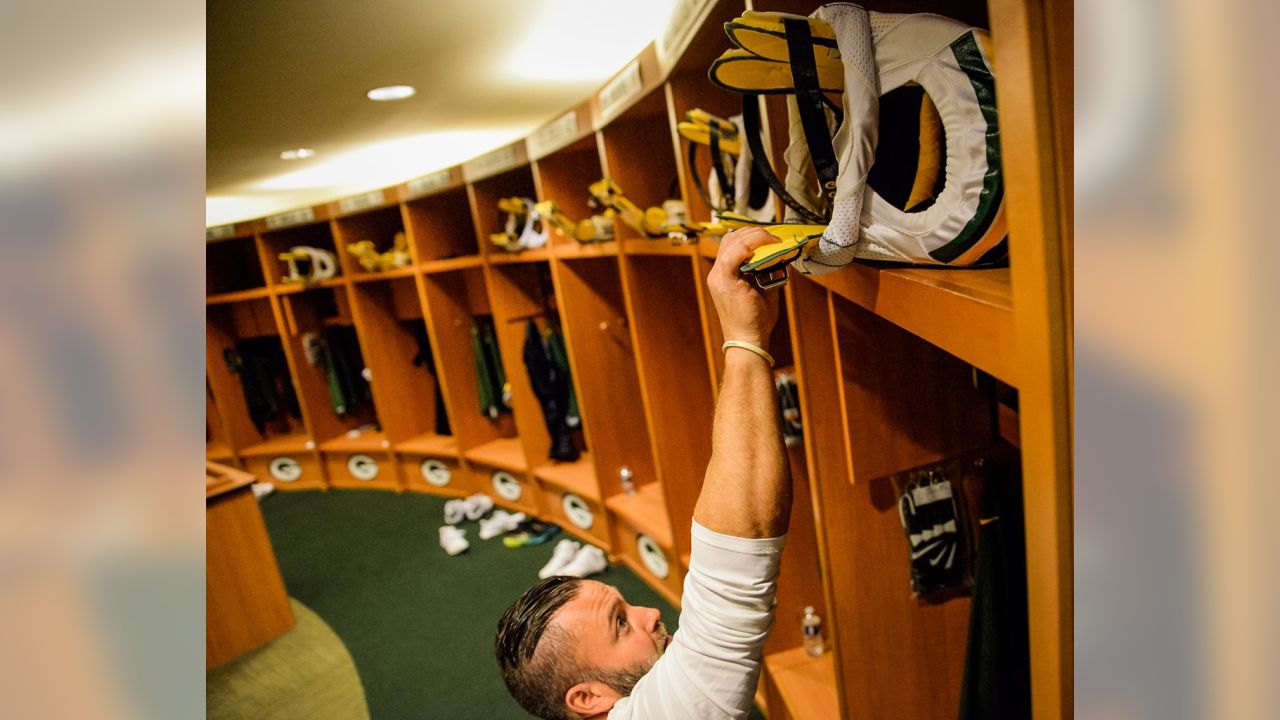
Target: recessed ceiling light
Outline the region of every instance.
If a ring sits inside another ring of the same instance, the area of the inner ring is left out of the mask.
[[[415,88],[405,85],[391,85],[372,89],[367,93],[367,97],[372,100],[379,101],[388,101],[404,99],[413,96],[416,92]]]
[[[280,153],[280,158],[284,160],[293,160],[304,159],[312,157],[316,154],[315,150],[310,148],[297,148],[295,149],[287,150]]]

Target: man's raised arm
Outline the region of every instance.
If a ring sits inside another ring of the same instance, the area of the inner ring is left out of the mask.
[[[782,435],[770,361],[745,347],[729,347],[725,352],[725,369],[714,419],[712,454],[693,518],[705,528],[726,535],[750,538],[776,537],[787,533],[792,497],[789,467]],[[717,309],[725,341],[738,341],[756,346],[767,353],[769,337],[778,315],[778,293],[760,293],[738,270],[757,247],[777,240],[760,228],[747,228],[725,235],[707,283]]]

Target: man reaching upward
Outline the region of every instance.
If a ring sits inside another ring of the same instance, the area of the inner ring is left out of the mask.
[[[630,606],[611,585],[568,577],[549,577],[526,592],[500,619],[495,646],[499,667],[510,692],[525,710],[544,719],[587,718],[677,720],[683,718],[743,718],[749,713],[759,677],[762,647],[772,627],[777,571],[791,510],[791,480],[780,426],[767,343],[778,314],[778,296],[759,292],[738,270],[756,248],[776,240],[761,228],[746,228],[725,235],[707,281],[727,342],[724,374],[714,418],[711,457],[693,517],[691,559],[683,590],[679,630],[669,637],[656,609]]]

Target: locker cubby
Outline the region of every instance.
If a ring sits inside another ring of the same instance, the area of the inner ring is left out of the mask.
[[[512,253],[490,243],[490,235],[504,231],[506,215],[497,208],[500,199],[510,197],[519,197],[537,200],[537,194],[531,167],[526,164],[469,185],[476,238],[490,262],[516,262],[547,259],[549,251],[546,247]]]
[[[254,454],[257,446],[269,441],[290,441],[300,449],[309,438],[302,417],[295,417],[288,412],[289,397],[297,398],[277,328],[276,318],[270,299],[263,298],[206,307],[206,340],[208,385],[219,402],[218,408],[227,434],[226,441],[244,454]],[[266,421],[260,431],[252,419],[239,371],[229,365],[226,353],[237,349],[242,344],[251,345],[256,355],[269,359],[270,381],[281,406],[276,418]]]
[[[405,231],[399,205],[392,205],[339,218],[334,221],[335,240],[344,274],[354,280],[392,276],[401,276],[412,273],[413,261],[403,267],[380,271],[368,271],[360,264],[359,259],[348,251],[348,247],[363,241],[370,241],[379,253],[393,249],[395,235]]]
[[[556,262],[553,268],[558,302],[587,445],[602,499],[623,492],[619,474],[624,467],[630,470],[634,483],[639,486],[657,481],[648,428],[645,421],[640,382],[635,363],[635,355],[617,258],[582,258]]]
[[[675,535],[675,548],[681,555],[689,550],[689,526],[711,452],[711,422],[715,408],[714,378],[708,365],[703,325],[698,308],[701,298],[694,257],[626,256],[622,259],[623,277],[630,309],[631,325],[644,409],[660,480],[665,493],[665,503]]]
[[[437,261],[467,258],[478,259],[480,251],[466,188],[457,187],[408,201],[404,204],[409,239],[417,254],[418,261],[430,265]]]
[[[205,254],[206,270],[206,295],[211,296],[266,287],[255,239],[251,236],[230,239],[206,244]]]
[[[680,199],[678,177],[671,129],[668,119],[668,109],[664,90],[660,85],[600,131],[604,150],[604,168],[606,176],[614,180],[626,196],[642,210],[657,206],[670,199]],[[642,234],[619,219],[616,223],[616,236],[621,240],[644,238]],[[669,242],[664,238],[657,238],[664,243]]]
[[[938,460],[980,446],[990,440],[993,420],[988,396],[977,387],[972,366],[853,303],[831,293],[831,310],[834,320],[840,396],[845,407],[842,416],[850,459],[848,480],[854,484]]]
[[[528,322],[542,323],[558,319],[549,263],[540,262],[490,266],[489,271],[489,287],[496,331],[506,375],[512,391],[511,404],[526,470],[549,462],[550,438],[540,404],[534,392],[523,357]]]
[[[576,223],[586,219],[594,213],[588,202],[590,198],[589,186],[604,176],[599,152],[597,136],[593,133],[535,162],[539,191],[539,200],[553,200],[571,221]],[[574,238],[562,235],[552,226],[550,238],[554,246],[576,249],[579,244]],[[602,243],[598,249],[602,251],[611,246],[616,253],[616,243]]]
[[[370,384],[382,431],[386,438],[395,444],[421,437],[428,438],[448,429],[447,411],[437,418],[437,391],[434,352],[430,345],[416,284],[413,278],[397,278],[381,281],[355,284],[352,288],[352,312],[371,379]]]
[[[279,254],[285,252],[294,246],[307,246],[325,250],[334,254],[337,266],[334,278],[316,284],[326,286],[342,282],[345,261],[339,251],[333,235],[331,225],[327,220],[266,232],[261,235],[263,262],[269,270],[268,284],[272,286],[282,286],[297,290],[297,284],[281,281],[288,275],[288,268],[285,262],[279,259]]]
[[[478,267],[425,274],[422,279],[424,306],[428,308],[427,323],[432,346],[436,353],[436,365],[458,453],[465,456],[475,450],[500,467],[521,471],[527,467],[516,433],[515,421],[511,413],[502,413],[492,419],[480,409],[476,364],[473,351],[472,327],[475,317],[493,315],[487,290],[484,270]]]
[[[286,348],[293,358],[304,407],[320,450],[333,453],[382,452],[387,449],[387,439],[381,430],[375,405],[362,371],[367,367],[363,348],[354,327],[351,307],[347,287],[313,288],[281,297],[287,329]],[[312,339],[322,341],[332,357],[336,348],[348,349],[341,358],[333,357],[335,369],[341,369],[345,363],[351,370],[346,385],[354,402],[350,406],[336,407],[337,399],[332,396],[328,366],[324,359],[313,354],[309,358],[307,344]]]

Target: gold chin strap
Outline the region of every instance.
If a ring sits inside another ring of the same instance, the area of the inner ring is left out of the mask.
[[[819,225],[780,224],[762,227],[763,229],[778,238],[778,242],[762,246],[756,249],[751,258],[740,267],[741,272],[751,275],[760,289],[768,289],[785,284],[787,280],[786,269],[788,264],[799,258],[805,247],[813,240],[820,239],[827,226]]]
[[[662,237],[666,235],[667,214],[662,208],[654,207],[642,210],[623,194],[622,190],[608,177],[593,183],[588,189],[595,203],[601,207],[613,210],[622,220],[642,234],[651,237]]]
[[[347,245],[347,251],[356,257],[363,268],[370,272],[379,272],[408,265],[410,260],[405,232],[397,232],[393,238],[393,248],[383,253],[378,252],[373,242],[366,240]]]

